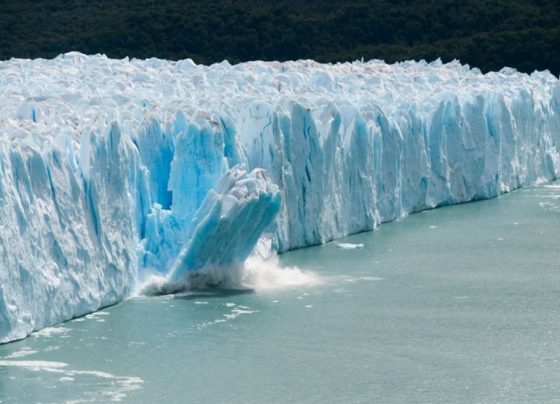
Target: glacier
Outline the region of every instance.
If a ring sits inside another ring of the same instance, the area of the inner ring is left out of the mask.
[[[457,62],[405,62],[389,65],[381,61],[327,64],[308,61],[199,65],[188,59],[181,61],[114,59],[71,52],[50,60],[13,59],[0,62],[0,200],[4,211],[0,218],[0,343],[22,338],[36,330],[115,304],[145,286],[145,279],[158,279],[147,286],[148,293],[171,293],[188,286],[199,273],[227,274],[228,268],[241,267],[259,243],[276,253],[322,243],[353,233],[370,230],[381,224],[424,209],[488,198],[531,184],[556,179],[560,171],[560,81],[547,71],[522,74],[508,68],[486,74]]]

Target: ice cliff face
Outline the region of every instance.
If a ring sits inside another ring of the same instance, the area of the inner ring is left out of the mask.
[[[0,343],[20,338],[32,331],[113,304],[130,294],[144,274],[158,274],[162,291],[173,291],[185,284],[192,273],[209,266],[226,268],[244,261],[260,237],[268,237],[277,252],[324,242],[423,209],[490,197],[534,182],[555,179],[560,171],[560,83],[549,73],[520,74],[507,69],[486,75],[456,63],[405,63],[391,66],[380,62],[323,65],[308,61],[281,63],[252,62],[233,66],[226,63],[200,67],[188,60],[173,63],[160,60],[117,60],[71,53],[52,60],[12,60],[0,63],[0,202],[4,210],[0,218]]]

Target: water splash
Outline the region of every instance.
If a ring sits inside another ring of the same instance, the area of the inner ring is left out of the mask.
[[[322,278],[312,272],[304,271],[297,267],[282,267],[276,254],[265,259],[258,254],[254,254],[244,262],[223,267],[209,266],[194,273],[185,280],[182,291],[197,290],[212,288],[235,290],[244,290],[259,291],[291,287],[312,286],[323,284]],[[166,288],[167,277],[155,274],[147,276],[138,289],[138,295],[156,295],[170,293]]]

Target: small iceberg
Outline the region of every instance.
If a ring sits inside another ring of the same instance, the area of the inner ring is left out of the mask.
[[[354,249],[363,248],[365,244],[361,243],[336,243],[336,247],[338,248],[345,249]]]

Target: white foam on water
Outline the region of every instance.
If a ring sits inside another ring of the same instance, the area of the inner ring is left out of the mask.
[[[222,267],[207,267],[201,270],[194,272],[184,285],[185,290],[178,295],[182,295],[193,290],[203,290],[209,287],[214,287],[232,290],[251,290],[256,292],[274,289],[319,285],[323,283],[319,276],[309,271],[304,271],[297,267],[282,267],[276,254],[265,259],[258,254],[254,254],[243,263]],[[139,288],[139,294],[149,295],[166,293],[166,278],[159,275],[151,275],[145,279]]]
[[[195,327],[200,330],[204,328],[218,324],[225,323],[236,319],[241,316],[253,314],[260,312],[258,310],[254,310],[247,306],[240,305],[234,306],[236,307],[229,306],[225,306],[231,308],[231,309],[228,313],[224,313],[221,317],[211,321],[203,322]]]
[[[98,312],[91,313],[85,316],[84,318],[87,320],[92,320],[90,319],[99,320],[100,318],[100,317],[109,315],[110,313],[106,311],[96,311]]]
[[[317,286],[324,283],[323,279],[315,273],[309,271],[305,271],[295,266],[287,267],[282,267],[279,262],[278,256],[273,255],[266,260],[258,256],[252,256],[246,261],[240,282],[242,286],[253,289],[258,292],[266,290],[310,286]]]
[[[49,338],[56,335],[61,335],[69,332],[71,330],[68,328],[62,327],[58,326],[60,327],[48,327],[41,330],[33,334],[31,334],[35,337],[42,337]]]
[[[24,347],[21,351],[17,351],[12,353],[4,358],[5,359],[15,359],[31,355],[35,353],[37,353],[37,351],[33,350],[32,349],[28,347]]]
[[[61,362],[45,361],[37,360],[33,361],[23,360],[0,360],[0,366],[7,367],[18,367],[28,369],[34,371],[53,371],[56,369],[67,367],[69,364]]]
[[[229,314],[225,314],[224,316],[226,320],[232,320],[242,315],[249,314],[257,313],[259,311],[253,310],[247,310],[239,308],[233,308]]]
[[[84,397],[79,399],[65,401],[68,403],[75,403],[107,401],[121,401],[127,397],[127,394],[142,387],[143,381],[141,378],[132,376],[117,376],[107,372],[92,370],[76,370],[70,369],[68,363],[51,361],[44,361],[38,360],[34,361],[20,360],[0,360],[0,367],[14,367],[23,369],[34,372],[43,372],[61,375],[58,381],[69,382],[74,381],[76,377],[93,377],[109,381],[109,388],[102,388],[96,391],[90,396],[84,392]]]

